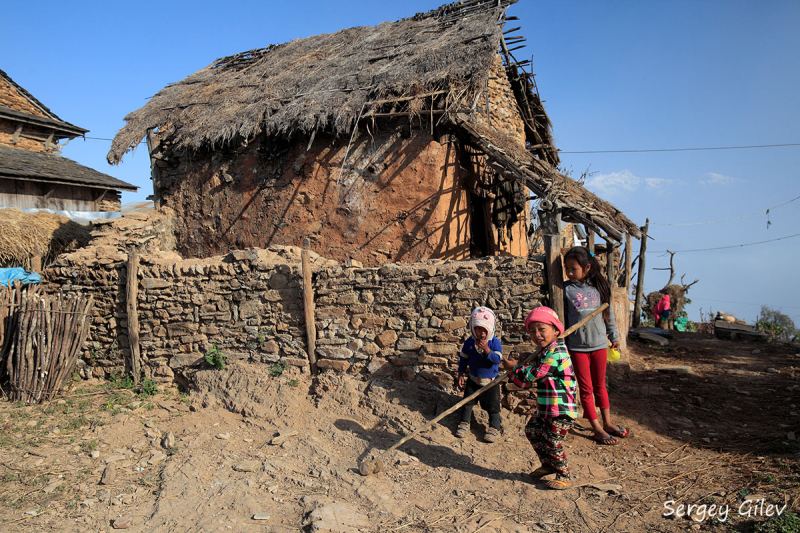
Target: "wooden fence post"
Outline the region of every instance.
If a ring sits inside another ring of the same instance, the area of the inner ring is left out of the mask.
[[[644,276],[645,270],[645,258],[648,236],[649,222],[649,218],[648,218],[645,225],[642,229],[641,245],[639,259],[636,294],[635,300],[633,322],[633,327],[639,327],[640,323],[641,311],[642,305]]]
[[[606,274],[610,289],[613,290],[617,285],[614,273],[614,243],[611,241],[606,241]]]
[[[314,306],[312,282],[312,274],[310,264],[309,252],[310,240],[304,237],[301,255],[302,263],[303,293],[303,298],[308,348],[308,354],[311,373],[313,375],[317,374],[316,357],[316,332]]]
[[[554,206],[551,210],[544,210],[539,212],[546,257],[545,264],[548,282],[548,290],[550,298],[550,306],[557,314],[560,320],[564,323],[564,294],[560,228],[561,216],[561,209]]]
[[[632,237],[629,233],[625,233],[625,277],[626,299],[629,299],[630,295],[631,276],[632,266],[632,243],[631,241]]]
[[[131,369],[134,381],[137,385],[140,380],[139,332],[137,299],[138,295],[138,276],[139,256],[137,252],[133,250],[129,252],[127,270],[127,314],[128,334],[131,357]]]

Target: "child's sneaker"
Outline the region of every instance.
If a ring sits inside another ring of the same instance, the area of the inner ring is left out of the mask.
[[[499,437],[500,432],[498,429],[490,427],[486,432],[484,436],[484,441],[488,443],[492,443],[496,441]]]
[[[464,438],[466,437],[470,427],[470,424],[467,422],[461,422],[458,427],[455,433],[455,436],[459,438]]]

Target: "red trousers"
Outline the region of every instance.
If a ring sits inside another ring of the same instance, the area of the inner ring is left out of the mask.
[[[597,420],[596,406],[602,409],[610,407],[605,381],[607,360],[607,349],[602,349],[591,352],[570,352],[571,361],[575,370],[579,388],[579,394],[585,418],[589,420]]]

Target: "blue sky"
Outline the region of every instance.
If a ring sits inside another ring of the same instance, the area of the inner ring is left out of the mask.
[[[556,144],[563,151],[658,149],[800,143],[800,31],[800,3],[794,1],[594,2],[521,0],[508,11],[529,41],[516,57],[533,60],[538,86],[553,124]],[[373,25],[437,7],[440,2],[415,0],[400,2],[296,0],[290,3],[270,1],[192,2],[22,2],[0,0],[6,46],[0,48],[0,67],[63,119],[90,130],[88,137],[112,139],[128,113],[142,106],[156,92],[226,55],[354,26]],[[800,292],[793,266],[800,257],[800,237],[753,246],[705,252],[680,252],[776,239],[800,233],[800,200],[773,210],[768,217],[764,214],[724,223],[689,226],[654,225],[714,221],[754,213],[800,196],[800,147],[644,153],[562,154],[563,163],[577,176],[590,167],[589,188],[624,211],[639,226],[649,217],[653,239],[648,243],[646,291],[658,290],[669,275],[651,268],[668,266],[668,258],[658,251],[674,250],[677,274],[701,281],[691,289],[690,319],[699,320],[699,309],[725,310],[752,321],[763,304],[778,308],[800,324]],[[141,187],[139,194],[124,193],[123,202],[140,201],[152,192],[147,153],[143,145],[114,168],[105,161],[110,141],[76,139],[63,149],[64,156]]]

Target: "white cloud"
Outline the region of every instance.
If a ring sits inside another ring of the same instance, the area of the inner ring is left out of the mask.
[[[603,196],[617,196],[636,191],[641,188],[644,188],[651,192],[663,192],[672,184],[676,183],[675,180],[656,178],[641,178],[632,174],[629,170],[626,169],[619,172],[615,172],[607,174],[599,174],[590,179],[586,184],[587,188]]]
[[[744,180],[716,173],[711,172],[711,173],[706,174],[706,179],[700,181],[701,184],[706,185],[719,185],[723,186],[738,183]]]

